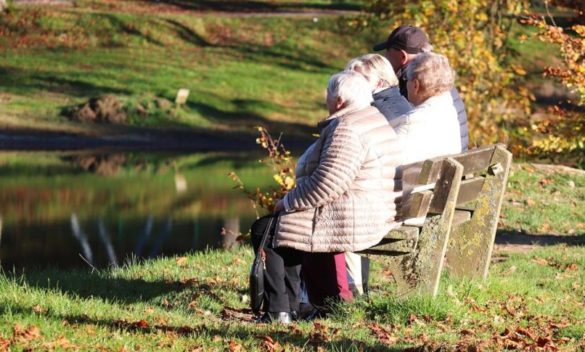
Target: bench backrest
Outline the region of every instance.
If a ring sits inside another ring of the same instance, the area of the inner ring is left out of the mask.
[[[399,216],[407,225],[414,218],[429,217],[436,214],[443,214],[445,210],[446,187],[437,183],[444,176],[442,168],[446,160],[453,160],[463,167],[449,238],[449,244],[446,255],[446,267],[454,276],[487,277],[500,212],[512,158],[511,153],[502,145],[492,145],[445,157],[439,157],[403,167],[402,181],[405,195],[404,205],[399,208]]]

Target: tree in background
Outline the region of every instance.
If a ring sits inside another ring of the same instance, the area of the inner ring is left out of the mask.
[[[501,63],[507,53],[506,41],[510,28],[515,22],[513,16],[525,10],[526,5],[523,1],[493,0],[479,0],[469,1],[447,0],[438,1],[428,0],[410,0],[406,1],[384,0],[366,0],[367,20],[362,20],[362,24],[378,26],[388,26],[388,32],[401,24],[408,24],[421,27],[427,32],[435,51],[447,56],[458,75],[456,84],[466,104],[470,129],[471,145],[479,145],[510,140],[509,127],[520,116],[527,116],[530,112],[530,93],[524,88],[515,85],[518,76],[526,73],[521,67],[507,67]]]
[[[388,32],[400,24],[418,25],[427,32],[435,51],[446,55],[458,74],[457,86],[466,104],[469,119],[471,146],[497,142],[507,142],[516,156],[547,157],[555,161],[583,166],[585,162],[585,126],[585,68],[584,64],[585,16],[581,0],[556,0],[550,5],[559,8],[572,10],[575,25],[564,30],[555,24],[549,13],[547,21],[542,15],[534,15],[535,9],[550,6],[547,2],[540,3],[536,1],[488,0],[459,1],[455,0],[366,0],[366,16],[353,23],[358,27],[387,27]],[[532,117],[531,102],[533,95],[526,87],[523,77],[527,73],[521,64],[510,64],[512,55],[509,45],[511,36],[520,35],[518,30],[511,30],[518,22],[536,26],[538,39],[558,46],[558,51],[541,54],[559,56],[563,65],[545,68],[543,75],[559,80],[578,97],[578,101],[570,102],[548,108],[545,114],[539,114],[539,118]]]
[[[569,100],[548,108],[545,117],[524,127],[524,133],[531,136],[525,145],[523,150],[526,154],[536,156],[547,156],[553,159],[570,158],[581,167],[585,166],[585,14],[580,1],[568,0],[557,0],[550,5],[572,10],[574,16],[574,23],[565,29],[558,26],[548,9],[548,2],[544,3],[547,13],[543,15],[533,13],[522,20],[522,23],[538,28],[536,34],[541,41],[554,44],[558,49],[557,56],[561,58],[561,64],[544,69],[543,75],[560,81],[576,97],[575,101]]]

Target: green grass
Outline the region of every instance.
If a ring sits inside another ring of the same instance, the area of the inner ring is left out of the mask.
[[[250,131],[251,127],[261,124],[290,133],[308,133],[306,126],[312,125],[326,114],[324,107],[324,88],[329,75],[342,69],[347,59],[368,50],[367,42],[359,39],[365,35],[353,37],[343,34],[348,30],[338,18],[325,16],[314,22],[311,17],[220,17],[213,15],[157,11],[128,2],[120,2],[120,11],[109,11],[102,5],[85,3],[76,7],[18,7],[9,15],[0,18],[4,34],[0,39],[2,104],[0,108],[0,124],[15,127],[53,127],[59,129],[88,130],[93,129],[69,121],[60,114],[63,108],[85,102],[91,97],[113,94],[130,104],[159,97],[173,101],[178,90],[185,87],[191,91],[188,102],[179,114],[154,114],[147,120],[131,117],[132,124],[150,126],[219,129]],[[319,2],[311,5],[327,6],[326,2]]]
[[[585,337],[585,246],[566,243],[567,229],[575,229],[573,236],[583,237],[582,201],[585,175],[538,168],[528,164],[513,167],[501,228],[507,231],[521,228],[537,237],[541,234],[558,233],[557,241],[530,251],[511,252],[496,250],[496,255],[504,260],[492,263],[487,281],[457,279],[447,274],[442,278],[438,298],[396,296],[383,260],[375,261],[371,280],[372,293],[369,298],[338,306],[330,317],[315,324],[302,322],[291,327],[255,324],[247,307],[247,277],[252,255],[250,247],[242,246],[232,251],[212,251],[190,254],[183,258],[164,258],[139,262],[132,260],[125,267],[117,269],[65,271],[49,269],[37,271],[7,272],[0,275],[0,343],[8,343],[13,350],[48,349],[57,346],[82,349],[125,350],[265,350],[274,343],[286,350],[314,350],[320,348],[333,351],[394,350],[423,345],[450,350],[457,348],[500,350],[513,347],[513,342],[525,344],[550,341],[562,351],[582,350]],[[542,222],[537,219],[551,217],[553,211],[556,217],[547,231],[539,231]],[[538,204],[553,196],[560,205],[558,209]],[[522,202],[529,197],[535,201],[520,207],[511,203],[512,198]],[[194,162],[187,157],[176,162],[182,168]]]
[[[316,344],[328,350],[385,350],[384,342],[372,331],[372,326],[382,327],[397,339],[396,348],[427,344],[452,348],[457,344],[480,345],[484,340],[489,346],[493,336],[518,327],[530,329],[538,337],[551,336],[558,346],[570,350],[577,347],[584,336],[585,308],[582,303],[585,264],[583,247],[556,246],[526,254],[513,255],[506,262],[493,265],[487,282],[467,281],[443,278],[439,295],[435,300],[419,297],[405,299],[394,296],[381,272],[383,265],[378,263],[371,298],[338,307],[335,313],[318,325],[299,323],[289,327],[253,324],[245,302],[247,270],[252,257],[250,247],[243,247],[233,252],[208,252],[189,255],[186,259],[170,258],[155,260],[120,269],[91,273],[83,271],[65,272],[50,270],[19,275],[5,274],[0,277],[0,297],[2,301],[0,333],[16,349],[43,348],[63,337],[82,350],[99,346],[105,350],[130,349],[153,350],[159,349],[182,350],[201,347],[205,350],[223,350],[231,344],[247,350],[262,350],[264,336],[269,336],[287,350],[313,349]],[[14,336],[18,326],[24,328],[39,327],[41,336],[30,338]],[[555,257],[546,265],[537,264],[536,259]]]

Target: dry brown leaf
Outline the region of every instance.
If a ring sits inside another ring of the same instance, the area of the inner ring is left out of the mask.
[[[539,265],[544,266],[549,265],[549,263],[546,259],[538,257],[536,257],[532,259],[532,263],[533,262]]]
[[[390,346],[395,344],[398,340],[397,336],[392,336],[391,332],[378,325],[377,323],[373,323],[369,325],[369,327],[372,333],[377,337],[380,342],[386,345]]]
[[[462,329],[460,332],[461,335],[475,335],[475,332],[473,330],[469,329]]]
[[[233,340],[231,340],[229,341],[229,345],[228,347],[230,352],[238,352],[242,351],[242,345]]]
[[[180,257],[176,259],[176,262],[178,266],[186,266],[188,262],[188,258],[186,257]]]
[[[566,271],[573,271],[578,270],[578,267],[576,263],[571,263],[573,264],[568,265],[566,269]]]
[[[32,308],[33,312],[40,314],[41,314],[47,311],[46,309],[41,307],[40,305],[37,305]]]
[[[511,316],[514,317],[517,313],[516,309],[514,307],[507,304],[506,303],[505,308],[506,312]]]
[[[527,328],[518,327],[516,330],[516,332],[517,334],[525,336],[531,339],[531,340],[535,340],[535,334],[531,329]]]
[[[17,340],[26,341],[35,339],[41,336],[41,333],[39,328],[35,326],[32,325],[26,328],[24,328],[18,324],[16,324],[13,329],[13,335]]]
[[[79,346],[72,344],[68,339],[63,336],[59,337],[59,338],[52,342],[44,343],[43,346],[44,347],[48,349],[79,349]]]
[[[275,341],[269,336],[266,335],[262,337],[262,344],[265,349],[269,352],[282,351],[284,350],[282,346],[276,341]]]
[[[7,339],[5,339],[0,336],[0,352],[2,352],[9,351],[10,349],[11,341]]]

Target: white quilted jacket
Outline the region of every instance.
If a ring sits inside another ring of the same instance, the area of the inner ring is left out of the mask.
[[[296,170],[297,184],[284,198],[286,211],[280,216],[277,225],[275,240],[275,246],[288,247],[308,252],[334,252],[357,251],[376,245],[392,228],[399,226],[394,220],[396,213],[396,198],[401,195],[400,177],[397,173],[397,166],[401,164],[401,142],[385,117],[374,106],[355,111],[342,110],[320,123],[320,137],[305,152],[299,159]]]

